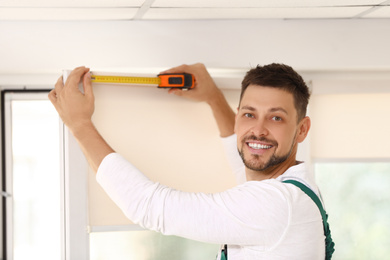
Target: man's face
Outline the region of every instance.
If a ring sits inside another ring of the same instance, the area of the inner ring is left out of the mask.
[[[298,128],[297,119],[297,112],[294,105],[294,99],[292,94],[280,89],[254,85],[250,85],[246,90],[240,104],[236,118],[235,130],[238,140],[238,150],[247,168],[256,171],[263,171],[271,167],[283,163],[291,154],[296,147],[296,136]]]

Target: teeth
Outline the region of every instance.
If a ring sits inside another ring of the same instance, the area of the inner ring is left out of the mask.
[[[248,143],[249,146],[254,149],[268,149],[272,147],[273,146],[269,146],[256,143]]]

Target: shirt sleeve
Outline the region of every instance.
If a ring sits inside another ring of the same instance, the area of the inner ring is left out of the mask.
[[[248,182],[223,192],[214,194],[194,193],[179,191],[151,181],[132,165],[117,153],[112,153],[105,157],[97,172],[97,180],[103,188],[129,219],[143,227],[152,230],[168,235],[175,235],[209,243],[245,245],[262,244],[265,248],[270,247],[279,241],[287,228],[291,213],[291,202],[279,181],[265,182]]]
[[[246,182],[245,167],[243,162],[238,152],[237,147],[237,137],[234,133],[233,135],[226,137],[222,137],[221,139],[225,152],[227,158],[231,168],[235,176],[236,180],[238,184],[242,184]]]

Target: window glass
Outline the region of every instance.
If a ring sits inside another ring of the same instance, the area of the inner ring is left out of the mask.
[[[390,183],[390,163],[315,163],[316,178],[324,199],[327,212],[328,211],[332,237],[336,244],[335,248],[334,259],[388,259],[390,252],[390,191],[389,187]]]
[[[61,214],[60,198],[59,135],[59,126],[58,117],[52,105],[46,100],[13,100],[11,104],[12,142],[12,176],[7,176],[12,178],[13,212],[12,224],[13,230],[13,260],[38,259],[46,259],[51,260],[60,259],[61,255]]]
[[[127,231],[105,232],[95,232],[90,234],[90,260],[104,260],[108,259],[123,260],[184,260],[215,259],[218,250],[220,246],[213,244],[208,244],[195,241],[174,236],[165,236],[153,231],[140,230],[142,231]]]

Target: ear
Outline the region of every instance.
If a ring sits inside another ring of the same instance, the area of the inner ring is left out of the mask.
[[[311,121],[309,117],[307,115],[306,117],[302,119],[300,123],[298,125],[297,138],[297,142],[299,143],[303,142],[308,134],[309,131],[311,126]]]

